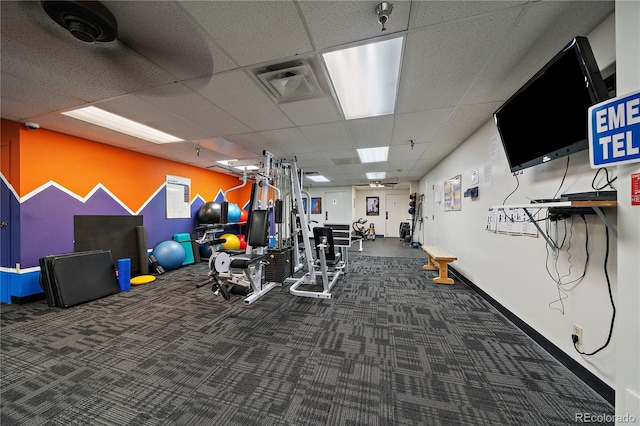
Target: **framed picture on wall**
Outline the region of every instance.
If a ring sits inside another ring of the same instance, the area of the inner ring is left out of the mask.
[[[461,174],[454,177],[445,181],[444,184],[444,211],[461,211]]]
[[[311,214],[321,214],[322,212],[322,199],[319,197],[315,198],[311,198]]]
[[[366,215],[369,216],[378,216],[379,214],[379,197],[366,197]]]

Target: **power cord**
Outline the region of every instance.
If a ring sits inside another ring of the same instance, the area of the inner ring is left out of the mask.
[[[593,180],[592,181],[592,188],[595,190],[601,190],[607,187],[608,186],[614,190],[617,189],[611,185],[617,178],[617,176],[612,179],[610,179],[608,169],[604,168],[599,168],[594,176]],[[595,187],[595,182],[598,176],[601,171],[605,171],[605,177],[606,183],[600,187]]]
[[[570,157],[567,157],[567,160],[564,174],[559,187],[558,188],[558,189],[554,195],[553,199],[557,198],[557,196],[564,183],[565,179],[566,178],[569,166]]]
[[[516,192],[519,187],[520,184],[517,173],[516,175],[515,173],[514,176],[516,180],[517,184],[515,189],[508,195],[507,196],[503,201],[502,205],[505,205],[508,198]]]
[[[608,274],[608,270],[609,242],[609,233],[608,228],[605,227],[606,239],[606,249],[604,263],[604,271],[607,282],[608,290],[610,301],[612,308],[612,313],[609,331],[607,339],[605,343],[599,348],[592,352],[588,353],[579,350],[577,346],[578,342],[578,336],[574,334],[571,335],[572,342],[575,350],[579,353],[586,356],[590,356],[594,355],[602,350],[608,346],[610,342],[612,337],[616,312],[615,304],[613,298],[611,284],[610,279]]]

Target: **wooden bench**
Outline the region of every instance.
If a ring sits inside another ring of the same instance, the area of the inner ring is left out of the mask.
[[[433,279],[433,283],[444,284],[454,284],[454,280],[448,277],[448,263],[457,260],[457,257],[437,246],[432,246],[422,245],[422,250],[428,254],[428,264],[423,266],[424,270],[439,270],[439,276]]]

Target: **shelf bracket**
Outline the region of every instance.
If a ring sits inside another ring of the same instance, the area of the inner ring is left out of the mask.
[[[526,207],[523,209],[531,221],[546,241],[549,246],[553,251],[554,256],[557,256],[558,249],[554,241],[550,239],[544,230],[540,227],[538,223],[533,216]]]
[[[592,206],[593,209],[603,222],[616,238],[618,237],[617,230],[615,227],[604,214],[599,206]]]

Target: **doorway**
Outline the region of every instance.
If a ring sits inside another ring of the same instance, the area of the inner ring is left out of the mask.
[[[324,211],[323,223],[340,224],[347,224],[351,225],[351,207],[350,203],[347,203],[347,198],[346,191],[324,192],[324,199],[322,200]]]
[[[385,218],[385,237],[400,238],[400,224],[403,222],[411,222],[410,216],[408,214],[408,210],[409,194],[395,193],[385,195],[385,207],[386,211]]]

